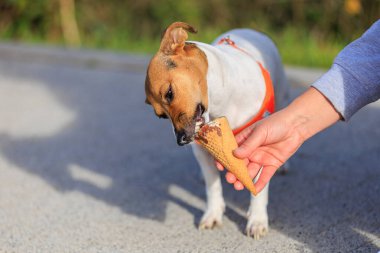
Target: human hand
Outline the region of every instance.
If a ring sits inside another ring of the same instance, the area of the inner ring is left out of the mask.
[[[290,123],[282,112],[278,112],[246,129],[236,136],[236,139],[239,146],[234,152],[234,154],[237,158],[244,159],[247,165],[249,175],[253,178],[257,175],[262,166],[263,168],[261,173],[255,184],[258,193],[261,191],[269,181],[277,169],[281,166],[294,154],[304,141],[302,135]],[[234,185],[235,190],[242,190],[244,187],[241,182],[236,179],[235,175],[227,171],[226,176],[226,181]],[[216,165],[219,170],[223,170],[223,166],[217,162]]]
[[[339,114],[332,105],[319,91],[313,88],[309,88],[306,92],[296,99],[287,107],[280,111],[273,114],[249,127],[235,137],[239,146],[234,152],[235,156],[246,161],[249,173],[253,179],[263,166],[262,171],[255,184],[257,192],[261,191],[269,181],[279,167],[283,165],[298,149],[307,139],[331,125],[340,119]],[[227,182],[234,184],[235,190],[241,190],[245,188],[236,178],[233,174],[228,172],[226,175]],[[223,170],[223,166],[216,161],[216,165],[219,170]]]

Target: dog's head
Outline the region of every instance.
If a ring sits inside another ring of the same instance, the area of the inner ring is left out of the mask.
[[[146,99],[146,103],[152,106],[157,116],[161,118],[170,118],[174,128],[178,145],[185,145],[192,141],[195,130],[196,123],[203,120],[202,114],[208,109],[207,85],[206,81],[207,67],[207,60],[205,54],[194,44],[185,42],[188,37],[187,32],[196,33],[196,29],[186,23],[180,22],[175,22],[168,27],[163,34],[159,50],[150,61],[147,72],[145,84]]]

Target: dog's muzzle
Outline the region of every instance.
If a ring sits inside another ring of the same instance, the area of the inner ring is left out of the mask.
[[[181,146],[188,144],[194,140],[194,136],[197,130],[199,130],[200,126],[204,124],[206,122],[205,121],[203,117],[203,113],[205,112],[205,108],[202,104],[198,104],[195,110],[194,116],[191,122],[188,126],[183,129],[179,130],[175,130],[175,134],[177,139],[177,143],[180,147]]]
[[[176,136],[177,140],[177,144],[180,146],[183,146],[190,143],[192,140],[192,136],[187,135],[185,130],[181,130],[179,131],[175,131]]]

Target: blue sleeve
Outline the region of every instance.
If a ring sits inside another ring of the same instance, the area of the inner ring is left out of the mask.
[[[332,103],[336,110],[340,113],[344,120],[347,120],[361,108],[366,105],[379,99],[380,97],[380,20],[378,20],[358,39],[351,43],[342,50],[335,59],[333,64],[329,71],[313,84],[311,85],[318,90]]]

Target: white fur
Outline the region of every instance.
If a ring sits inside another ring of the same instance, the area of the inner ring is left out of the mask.
[[[260,108],[265,95],[265,83],[258,61],[270,72],[275,91],[277,108],[281,108],[287,103],[288,87],[283,68],[278,52],[273,42],[264,34],[248,29],[236,29],[221,35],[211,45],[198,42],[193,42],[206,54],[208,62],[208,71],[207,76],[209,107],[205,114],[206,122],[221,116],[226,116],[230,122],[232,129],[242,125],[254,116]],[[200,228],[211,228],[215,225],[221,225],[225,205],[223,200],[220,176],[214,165],[214,159],[198,145],[192,145],[194,153],[203,173],[206,184],[207,208],[200,222]],[[247,234],[256,238],[260,238],[268,232],[268,217],[267,213],[268,193],[269,185],[256,197],[252,196],[248,213]],[[229,45],[216,45],[220,39],[227,36],[235,42],[237,46],[248,52],[249,55]]]

